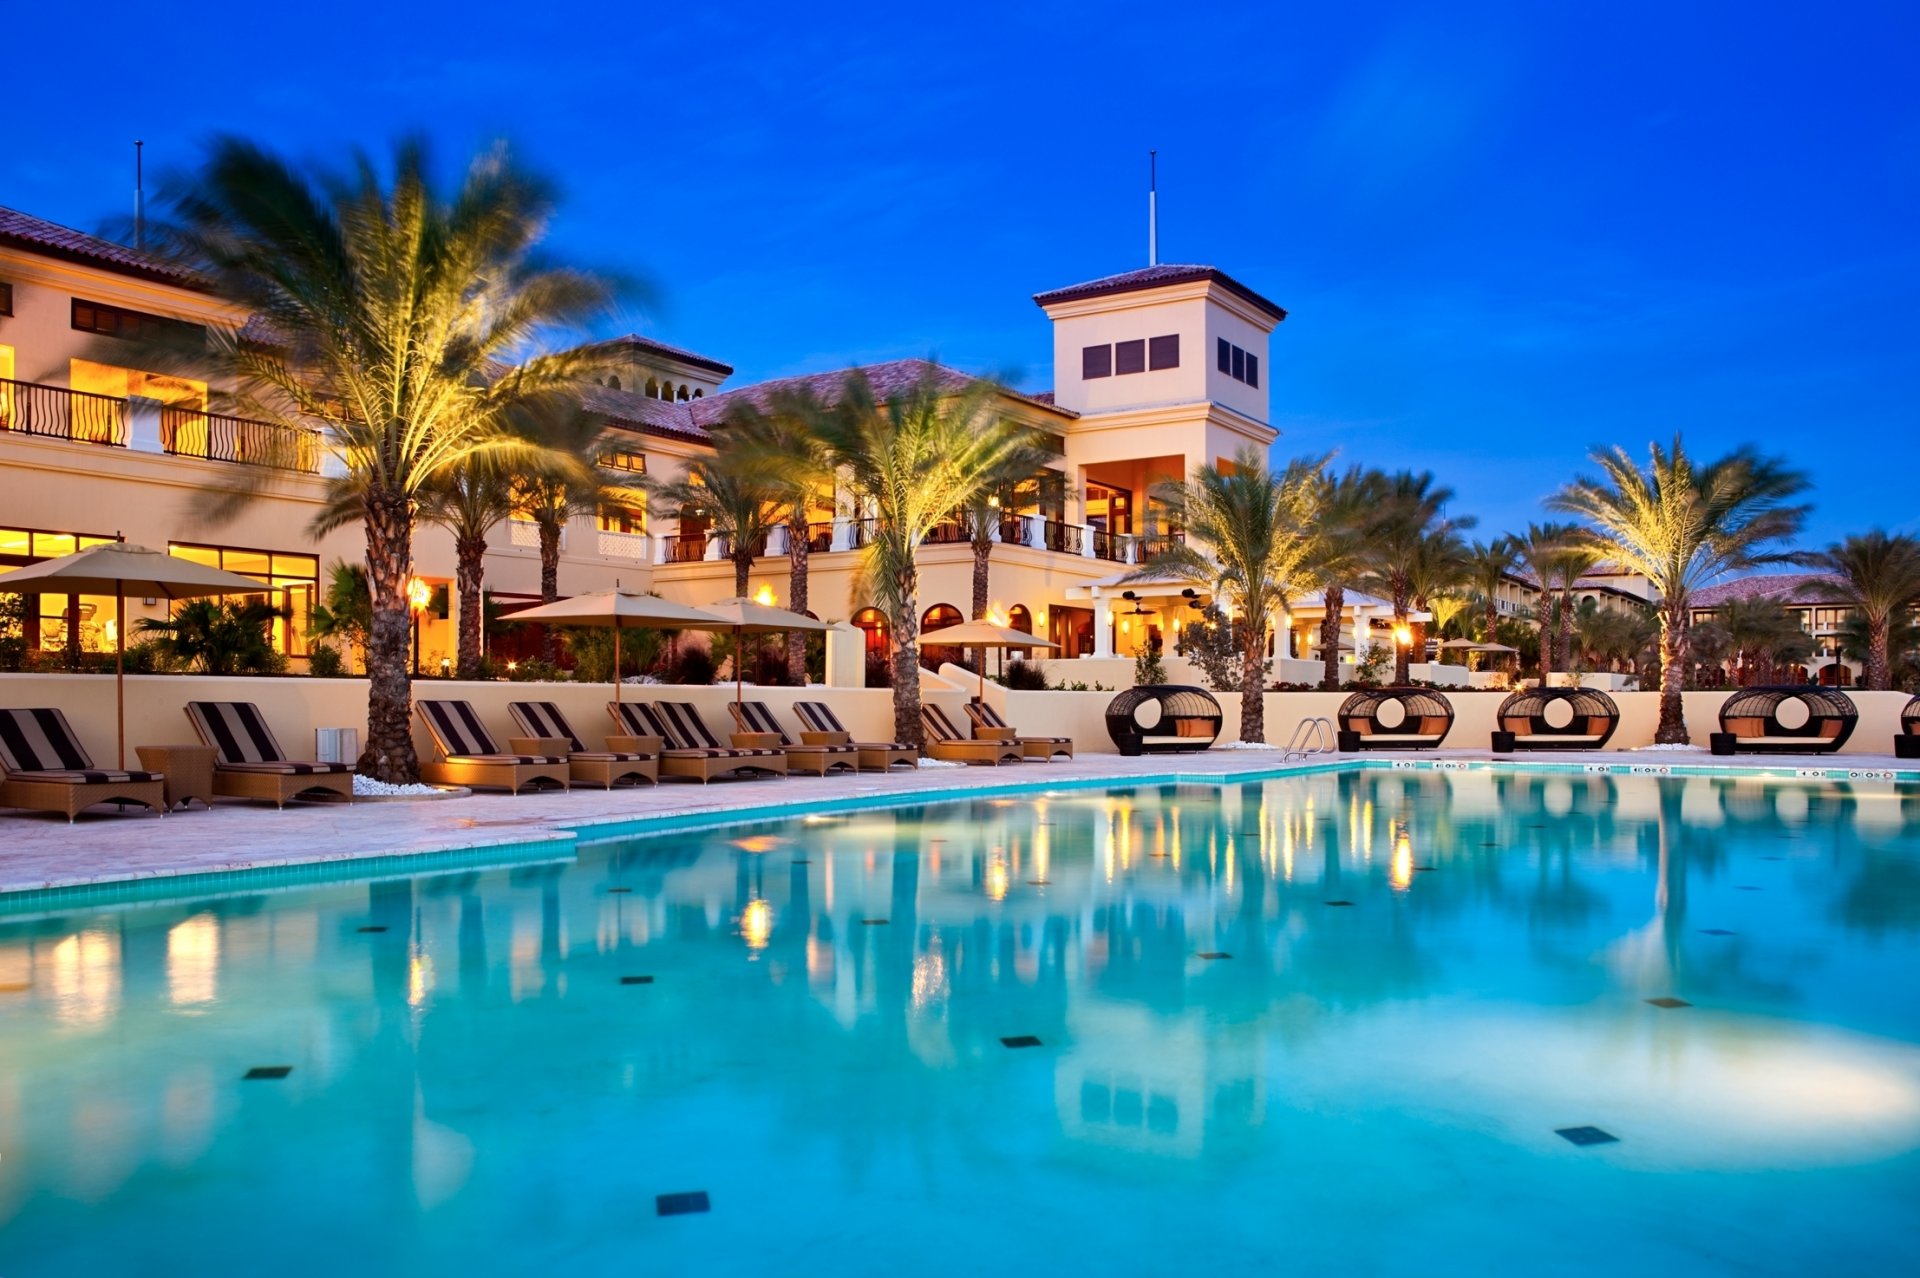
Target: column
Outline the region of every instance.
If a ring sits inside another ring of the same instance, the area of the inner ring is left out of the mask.
[[[1092,655],[1097,658],[1114,657],[1113,640],[1113,620],[1111,600],[1101,595],[1094,600],[1094,650]]]

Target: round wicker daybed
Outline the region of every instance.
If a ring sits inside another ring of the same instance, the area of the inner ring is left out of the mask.
[[[1195,686],[1169,685],[1142,685],[1121,691],[1104,711],[1107,731],[1122,755],[1137,755],[1144,752],[1184,752],[1205,750],[1218,738],[1222,722],[1220,703],[1206,690]]]
[[[1903,708],[1900,715],[1900,729],[1894,742],[1896,756],[1902,758],[1920,758],[1920,695],[1915,695]]]
[[[1337,714],[1339,748],[1344,752],[1366,749],[1431,749],[1441,745],[1452,725],[1455,713],[1447,697],[1434,690],[1411,687],[1391,687],[1354,692],[1341,706]]]
[[[1722,733],[1730,737],[1732,749],[1740,752],[1823,753],[1838,751],[1854,730],[1859,714],[1852,699],[1838,689],[1809,685],[1748,688],[1734,692],[1723,704],[1718,715]]]
[[[1586,750],[1602,748],[1618,727],[1621,712],[1612,698],[1600,690],[1574,687],[1536,687],[1519,691],[1504,699],[1497,712],[1498,729],[1513,735],[1512,748],[1517,750],[1542,749]]]

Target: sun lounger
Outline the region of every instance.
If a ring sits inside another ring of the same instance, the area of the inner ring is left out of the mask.
[[[61,711],[55,708],[0,709],[0,806],[64,813],[71,824],[79,811],[102,802],[136,803],[165,815],[164,774],[148,771],[96,768]]]
[[[616,781],[632,779],[658,784],[660,742],[654,739],[650,745],[636,743],[633,749],[588,751],[555,702],[516,701],[509,703],[509,713],[529,739],[566,750],[570,778],[573,783],[592,783],[611,789]],[[509,738],[509,746],[514,747],[519,739]]]
[[[288,759],[255,703],[197,701],[186,703],[185,712],[201,740],[217,752],[212,776],[215,795],[270,800],[283,809],[288,799],[316,793],[341,796],[351,802],[353,764]]]
[[[634,736],[655,736],[665,743],[658,757],[662,776],[696,778],[707,784],[716,776],[757,771],[781,776],[787,772],[785,751],[771,748],[738,749],[721,747],[687,703],[610,702],[607,707],[617,723]],[[627,742],[619,737],[609,738],[609,745],[623,746]]]
[[[1028,735],[1016,733],[1012,739],[1021,745],[1024,759],[1049,761],[1057,755],[1063,754],[1070,759],[1074,755],[1074,742],[1070,737]],[[987,735],[1011,730],[1011,725],[990,705],[980,700],[971,700],[965,707],[966,712],[976,727],[976,737],[981,735],[979,729],[984,728],[989,730]]]
[[[801,742],[808,744],[841,745],[852,744],[857,749],[860,769],[886,771],[897,765],[917,767],[919,752],[912,746],[897,742],[853,742],[849,733],[827,703],[818,701],[798,701],[793,708],[802,725]]]
[[[921,711],[928,752],[937,760],[996,766],[1003,762],[1020,762],[1024,756],[1024,749],[1017,741],[970,739],[961,735],[939,706],[924,703]]]
[[[789,771],[802,771],[823,776],[834,767],[858,772],[860,760],[860,748],[849,743],[831,744],[800,744],[793,741],[775,719],[769,706],[762,701],[729,703],[729,710],[742,733],[764,734],[776,738],[787,759]]]
[[[565,756],[508,753],[500,751],[469,702],[452,700],[421,700],[415,704],[440,756],[436,762],[421,764],[422,779],[434,784],[501,787],[517,794],[524,786],[543,781],[569,788],[569,772]]]

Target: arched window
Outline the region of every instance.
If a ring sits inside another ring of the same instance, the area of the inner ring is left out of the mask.
[[[692,393],[692,398],[697,399],[703,397],[703,390],[700,388],[695,388]]]
[[[889,641],[889,627],[885,615],[876,608],[866,607],[855,613],[850,623],[864,632],[865,650],[870,656],[886,653]]]
[[[955,606],[942,603],[930,607],[923,616],[921,627],[921,661],[924,666],[937,670],[942,662],[960,664],[966,655],[962,649],[928,642],[930,636],[936,631],[959,624],[964,620],[963,615]]]
[[[659,398],[660,394],[659,385],[655,378],[649,377],[644,386],[643,393],[646,397],[653,398]]]
[[[606,383],[607,387],[613,389],[618,390],[622,389],[621,382],[618,376],[609,376]]]
[[[678,389],[676,398],[680,401],[686,401],[690,399],[689,389],[685,384],[681,384]]]
[[[1033,634],[1033,625],[1031,613],[1026,606],[1016,604],[1010,608],[1008,616],[1009,628],[1028,634]]]

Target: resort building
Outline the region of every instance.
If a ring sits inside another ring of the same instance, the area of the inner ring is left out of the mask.
[[[1694,627],[1717,620],[1730,602],[1773,602],[1793,617],[1812,640],[1813,654],[1802,669],[1806,677],[1823,684],[1845,686],[1855,683],[1863,671],[1862,663],[1841,656],[1845,628],[1854,610],[1837,596],[1829,578],[1815,573],[1776,573],[1744,577],[1699,590],[1692,596],[1689,620]]]
[[[307,652],[307,620],[334,561],[360,562],[363,548],[358,526],[315,534],[333,459],[317,435],[234,416],[231,386],[196,370],[152,367],[143,338],[160,332],[190,339],[209,324],[243,328],[249,317],[181,270],[125,246],[0,208],[0,463],[7,499],[0,507],[0,567],[16,567],[116,536],[256,577],[281,615],[274,641],[299,669]],[[1152,538],[1181,536],[1152,496],[1155,484],[1276,440],[1270,417],[1271,338],[1286,311],[1214,267],[1162,265],[1039,293],[1034,299],[1052,326],[1056,385],[1042,394],[1001,393],[1003,415],[1048,434],[1062,456],[1000,513],[992,529],[991,617],[1051,638],[1062,657],[1132,655],[1142,644],[1171,640],[1190,602],[1175,590],[1130,589],[1118,580],[1155,550]],[[730,388],[727,363],[638,335],[623,339],[629,359],[589,400],[619,439],[604,458],[612,468],[671,479],[709,449],[738,403],[761,403],[785,381]],[[563,536],[559,580],[563,596],[620,585],[695,605],[735,593],[728,548],[696,509],[666,519],[639,508],[605,508],[574,520]],[[810,526],[811,611],[861,627],[873,652],[887,645],[885,622],[855,591],[868,522],[852,495],[840,492]],[[958,519],[932,535],[921,556],[923,627],[933,631],[972,612],[972,532]],[[439,670],[454,653],[453,546],[449,533],[423,523],[416,536],[416,573],[426,585],[418,644],[424,669]],[[511,518],[490,537],[485,591],[507,609],[539,599],[538,533],[533,523]],[[111,601],[80,596],[40,596],[32,646],[105,651],[113,646]],[[750,591],[787,594],[785,529],[757,549]],[[880,396],[907,389],[930,370],[925,361],[903,360],[862,368]],[[846,377],[838,368],[797,380],[830,398]],[[128,624],[165,615],[165,600],[129,600]],[[939,366],[932,374],[957,391],[972,379]]]

